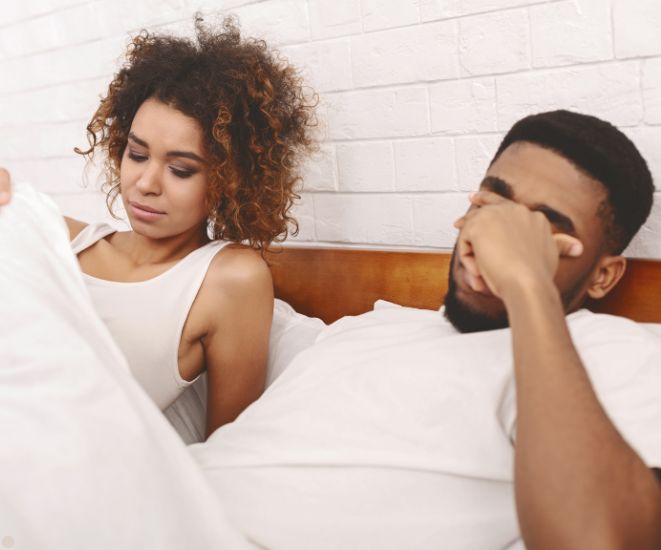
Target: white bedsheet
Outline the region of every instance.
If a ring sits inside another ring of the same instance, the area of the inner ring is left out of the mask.
[[[204,549],[253,547],[229,524],[225,512],[177,435],[130,375],[126,362],[93,310],[69,244],[65,226],[54,203],[25,185],[17,185],[11,205],[0,209],[0,533],[0,544],[17,549],[115,549]]]

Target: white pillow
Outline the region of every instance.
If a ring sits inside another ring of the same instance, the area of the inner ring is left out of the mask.
[[[380,299],[375,302],[373,308],[375,310],[391,309],[396,308],[406,307],[395,303]],[[661,337],[661,323],[640,323],[645,329],[660,337]],[[441,305],[441,310],[443,307]]]
[[[327,326],[321,319],[309,317],[295,311],[293,307],[284,301],[275,299],[274,312],[269,344],[269,351],[266,387],[270,386],[276,378],[282,374],[296,355],[314,343],[318,335]]]
[[[276,298],[270,335],[267,369],[266,387],[270,386],[276,378],[282,374],[295,356],[315,342],[317,336],[326,325],[321,319],[309,317],[297,312],[286,302]],[[165,415],[186,444],[198,443],[204,440],[206,420],[207,390],[206,376],[204,374],[193,384],[184,390],[177,400],[164,411]]]
[[[660,337],[661,337],[661,323],[642,323],[643,326],[648,330],[654,334]]]

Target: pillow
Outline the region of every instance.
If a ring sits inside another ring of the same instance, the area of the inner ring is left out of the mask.
[[[412,306],[407,306],[399,304],[382,299],[377,299],[373,305],[373,311],[385,310],[390,309],[401,309],[403,308],[411,310],[430,311],[436,311],[443,312],[444,306],[445,305],[441,305],[438,309],[426,308],[420,308]]]
[[[378,311],[378,310],[402,308],[406,306],[404,306],[382,299],[378,299],[380,300],[376,300],[373,306],[373,310]]]
[[[395,303],[380,299],[374,303],[373,309],[376,311],[387,309],[401,308],[406,307]],[[645,329],[660,337],[661,337],[661,323],[640,323]]]
[[[295,311],[293,307],[281,300],[275,299],[273,317],[270,335],[266,382],[266,387],[270,386],[285,370],[295,356],[315,342],[317,336],[326,325],[321,319],[308,317]],[[204,441],[206,421],[207,387],[206,375],[202,375],[197,381],[189,386],[163,413],[187,445]]]
[[[327,325],[320,319],[309,317],[295,311],[293,307],[284,301],[275,299],[274,312],[269,344],[269,354],[267,368],[267,376],[266,387],[270,386],[276,378],[282,374],[296,355],[313,344],[319,334]]]
[[[661,337],[661,323],[642,323],[645,329],[660,337]]]

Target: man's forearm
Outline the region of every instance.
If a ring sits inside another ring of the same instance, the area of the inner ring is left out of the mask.
[[[515,477],[517,508],[523,536],[528,548],[661,548],[661,491],[652,473],[618,433],[599,403],[569,334],[560,298],[554,284],[523,283],[509,293],[505,301],[512,331],[517,393],[517,437],[515,457]]]

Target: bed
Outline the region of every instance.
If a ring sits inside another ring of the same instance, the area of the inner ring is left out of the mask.
[[[487,530],[495,548],[523,549],[507,507],[472,498],[473,484],[454,485],[454,480],[488,480],[496,503],[511,486],[506,482],[511,474],[510,440],[489,439],[489,444],[454,464],[442,441],[452,438],[439,417],[460,416],[468,434],[477,435],[496,410],[509,411],[515,398],[510,383],[496,384],[493,395],[479,392],[490,384],[467,384],[471,369],[464,370],[456,388],[466,388],[465,409],[454,402],[451,415],[443,415],[438,398],[446,387],[437,383],[454,379],[430,375],[437,363],[425,356],[442,357],[426,338],[431,326],[420,320],[442,304],[450,258],[448,253],[328,249],[291,247],[269,254],[277,297],[293,306],[302,315],[331,323],[343,316],[370,312],[378,299],[409,307],[377,304],[374,314],[384,321],[392,312],[391,332],[371,332],[373,315],[341,320],[324,330],[311,348],[300,352],[262,397],[235,422],[213,435],[206,444],[193,445],[192,452],[218,492],[231,500],[230,518],[251,539],[273,548],[336,547],[421,548],[439,547],[458,548],[451,543],[439,546],[437,538],[464,542],[462,547],[486,548],[476,540]],[[634,260],[617,294],[604,304],[589,304],[592,309],[630,316],[658,330],[661,319],[661,261]],[[498,468],[486,475],[477,462],[471,470],[471,456],[506,456]],[[505,356],[498,334],[492,334],[480,358]],[[510,437],[514,415],[498,412],[498,426]],[[467,363],[458,346],[441,349],[456,360],[460,371]],[[457,513],[443,508],[441,494],[454,494]],[[466,527],[467,510],[485,522]],[[408,455],[406,449],[410,441],[426,442]],[[482,405],[491,412],[471,424]],[[481,437],[468,437],[466,446],[480,445]],[[495,512],[504,516],[486,527]],[[424,342],[415,356],[413,341]],[[272,347],[280,348],[285,341],[272,340]],[[453,370],[448,362],[438,372]],[[308,429],[309,418],[314,419],[314,429]],[[439,437],[425,437],[428,429]],[[392,462],[399,451],[404,459]],[[452,481],[442,472],[453,471]],[[477,538],[467,541],[468,532]],[[477,365],[494,365],[478,360]]]
[[[226,445],[186,447],[130,374],[128,366],[90,303],[59,212],[49,199],[27,188],[17,188],[14,200],[0,214],[0,287],[5,291],[0,308],[0,424],[5,452],[0,454],[0,541],[5,547],[26,548],[164,548],[254,548],[234,519],[236,499],[209,482],[214,475],[229,472],[225,480],[236,480],[237,469],[223,464],[231,459]],[[369,311],[378,298],[421,309],[437,309],[443,298],[449,260],[448,253],[289,248],[268,253],[278,297],[299,312],[283,319],[305,328],[309,319],[329,323],[341,317]],[[591,307],[650,323],[661,323],[661,261],[634,260],[623,283],[608,301]],[[253,502],[265,506],[264,518],[274,510],[257,497]],[[290,519],[298,525],[300,516],[293,514]],[[311,469],[298,469],[303,476]]]
[[[405,306],[426,309],[439,309],[447,288],[447,275],[451,257],[449,252],[390,251],[332,248],[282,247],[272,249],[267,254],[274,281],[276,300],[267,369],[267,388],[279,377],[298,353],[312,344],[323,327],[347,315],[358,315],[372,310],[377,299]],[[599,302],[589,302],[586,307],[594,311],[624,316],[648,325],[655,332],[661,335],[661,260],[631,259],[628,264],[627,273],[611,295]],[[202,378],[164,412],[183,440],[188,444],[204,441],[207,382]]]

